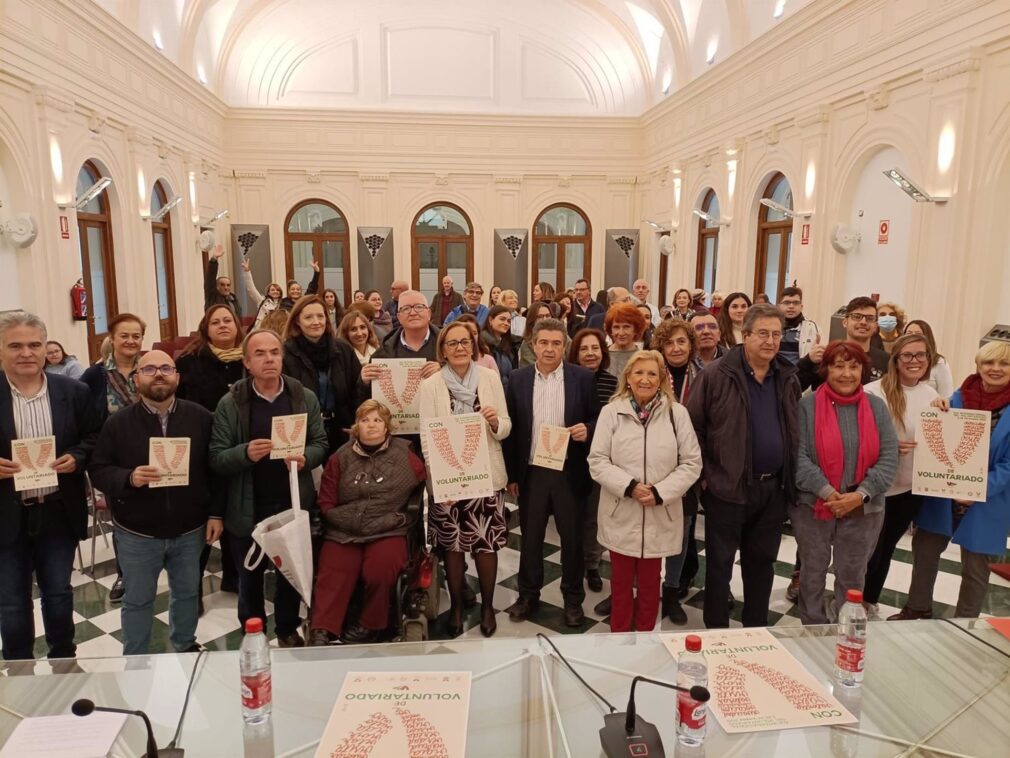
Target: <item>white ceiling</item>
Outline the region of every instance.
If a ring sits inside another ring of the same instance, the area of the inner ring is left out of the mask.
[[[196,80],[234,107],[294,107],[547,115],[637,116],[812,0],[427,0],[93,0]]]

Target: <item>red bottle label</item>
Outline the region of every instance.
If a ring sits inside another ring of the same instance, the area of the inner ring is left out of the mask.
[[[255,710],[271,703],[272,697],[272,681],[270,672],[266,671],[255,675],[241,677],[243,706],[248,709]]]
[[[855,673],[862,672],[864,667],[864,662],[865,648],[861,647],[853,647],[839,643],[836,646],[836,667],[841,670]]]
[[[687,728],[694,729],[703,729],[706,723],[707,709],[706,704],[696,701],[687,693],[682,692],[678,694],[678,708],[679,722]]]

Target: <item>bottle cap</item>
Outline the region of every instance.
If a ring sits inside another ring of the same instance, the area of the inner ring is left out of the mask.
[[[849,589],[846,594],[846,601],[854,603],[863,603],[863,591],[856,589]]]
[[[261,633],[263,630],[263,620],[260,618],[250,618],[246,620],[245,627],[245,632],[248,634]]]
[[[699,652],[702,648],[702,641],[699,635],[688,635],[685,640],[685,647],[688,652]]]

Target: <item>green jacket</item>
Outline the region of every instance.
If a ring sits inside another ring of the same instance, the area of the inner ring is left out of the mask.
[[[238,537],[249,537],[255,525],[253,481],[253,463],[246,454],[249,440],[251,379],[242,379],[234,384],[229,391],[220,401],[215,411],[210,444],[210,464],[213,472],[223,479],[227,496],[225,519],[225,530]],[[306,463],[299,475],[301,507],[307,510],[314,506],[316,495],[311,470],[324,462],[329,447],[316,396],[295,379],[284,375],[284,391],[290,395],[293,413],[307,413],[308,419],[305,453]]]

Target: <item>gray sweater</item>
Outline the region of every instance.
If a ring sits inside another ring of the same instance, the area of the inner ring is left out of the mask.
[[[875,396],[868,396],[874,415],[880,440],[880,453],[877,462],[867,470],[862,482],[854,482],[858,448],[857,405],[836,406],[838,422],[843,441],[845,462],[839,492],[847,492],[856,484],[856,490],[870,496],[870,501],[864,508],[865,513],[881,512],[884,507],[884,496],[896,475],[898,460],[897,437],[885,402]],[[827,498],[834,490],[821,468],[817,456],[814,430],[815,408],[815,393],[810,393],[802,398],[799,405],[799,422],[800,440],[796,475],[797,503],[812,507],[819,498]]]

